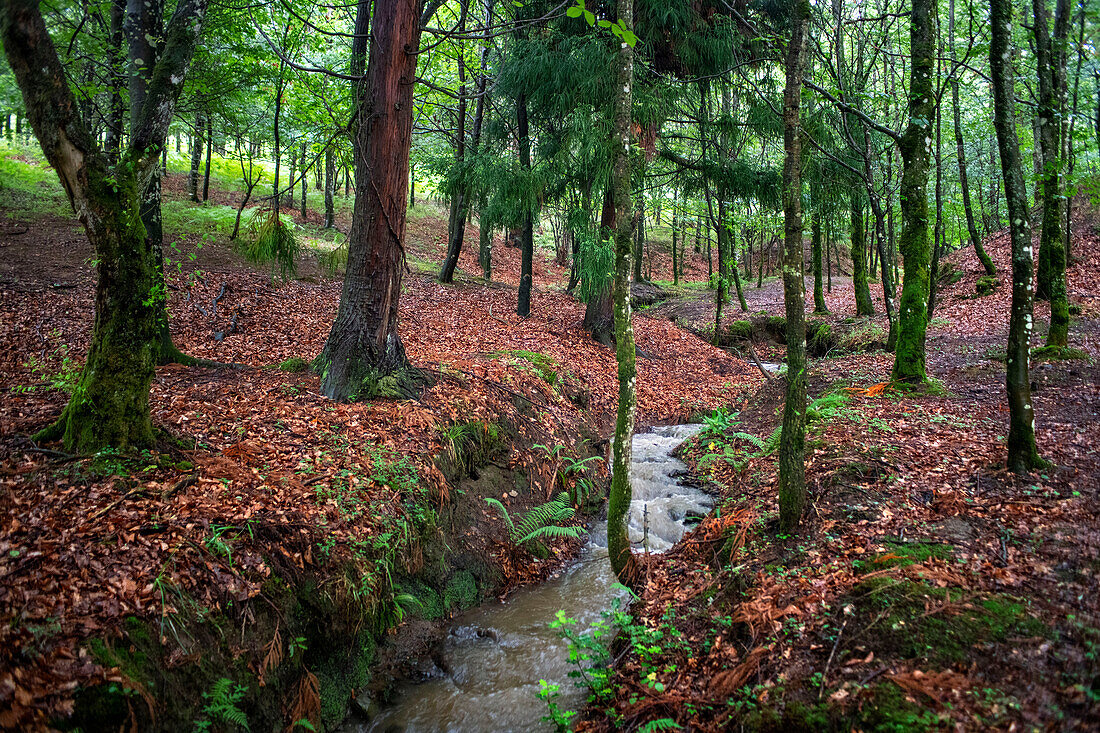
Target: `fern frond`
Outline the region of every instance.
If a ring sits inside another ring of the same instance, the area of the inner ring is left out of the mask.
[[[488,504],[496,508],[502,515],[508,527],[510,536],[515,534],[515,527],[507,509],[500,501],[494,498],[486,497],[485,499]]]

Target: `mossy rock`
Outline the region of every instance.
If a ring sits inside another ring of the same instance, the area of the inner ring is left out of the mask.
[[[277,366],[281,371],[293,373],[307,372],[310,368],[310,362],[300,357],[291,357]]]
[[[749,340],[753,337],[754,327],[751,321],[745,320],[736,320],[728,324],[728,332],[731,339],[738,340]]]
[[[982,297],[992,294],[998,286],[998,282],[995,276],[985,275],[978,278],[976,282],[975,289],[977,297]]]

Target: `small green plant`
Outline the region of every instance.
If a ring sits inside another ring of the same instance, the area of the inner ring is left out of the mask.
[[[201,693],[205,702],[203,712],[208,718],[195,722],[195,732],[204,732],[215,730],[214,723],[221,723],[249,730],[247,715],[238,707],[247,692],[247,688],[236,683],[231,679],[222,677],[213,684],[209,692]]]
[[[292,278],[296,271],[296,259],[301,252],[302,246],[295,232],[293,223],[284,222],[278,212],[272,209],[261,209],[254,214],[249,225],[249,236],[239,241],[238,249],[248,261],[258,264],[271,264],[273,277],[277,272],[284,280]]]
[[[74,392],[81,376],[81,368],[72,358],[70,345],[62,342],[52,349],[49,357],[41,359],[32,354],[23,365],[30,370],[37,383],[29,385],[17,385],[11,390],[20,393],[32,393],[41,387],[51,390],[57,390],[70,394]],[[59,329],[55,329],[50,333],[53,339],[60,341],[61,333]],[[49,365],[57,364],[56,370]]]
[[[539,679],[540,689],[537,696],[548,706],[548,714],[542,717],[541,720],[553,724],[557,733],[567,733],[572,730],[571,719],[576,715],[576,711],[561,709],[556,701],[560,694],[560,685],[548,683],[545,679]]]
[[[517,546],[526,546],[535,554],[545,553],[545,547],[541,544],[541,540],[561,538],[580,538],[585,532],[583,527],[565,525],[574,518],[575,510],[569,503],[569,496],[563,491],[557,498],[531,509],[515,522],[500,500],[486,497],[485,502],[499,511],[508,527],[510,539]]]
[[[706,426],[700,435],[704,436],[718,435],[723,433],[736,425],[738,413],[734,411],[724,408],[717,408],[712,414],[703,416],[703,420]]]
[[[302,357],[292,357],[279,364],[279,370],[290,373],[298,373],[308,371],[310,367],[310,363]]]

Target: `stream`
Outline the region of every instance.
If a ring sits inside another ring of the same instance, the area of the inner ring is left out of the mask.
[[[516,731],[553,731],[553,726],[540,720],[548,709],[537,697],[540,679],[560,685],[559,707],[575,710],[585,702],[586,690],[574,687],[568,656],[568,645],[549,626],[559,609],[578,621],[578,628],[587,628],[600,618],[618,592],[607,557],[605,523],[591,529],[589,542],[574,563],[546,582],[517,592],[505,603],[487,603],[453,620],[442,651],[448,668],[425,682],[400,684],[392,703],[380,709],[370,720],[353,722],[344,728],[345,733]],[[628,520],[631,539],[636,548],[657,552],[667,550],[681,538],[694,519],[706,514],[713,504],[708,494],[679,484],[677,477],[687,466],[670,454],[686,439],[702,430],[703,425],[677,425],[634,436],[631,475],[633,499]]]

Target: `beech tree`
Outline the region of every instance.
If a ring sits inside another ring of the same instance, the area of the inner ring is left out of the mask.
[[[150,236],[143,218],[143,195],[157,176],[166,137],[207,10],[207,0],[181,0],[167,24],[158,60],[141,87],[145,97],[133,111],[129,143],[113,167],[80,115],[77,102],[36,0],[1,0],[0,5],[0,34],[6,55],[20,89],[29,120],[45,156],[58,175],[72,207],[95,250],[97,280],[94,323],[86,365],[71,399],[58,421],[35,436],[41,440],[61,438],[67,450],[86,453],[106,447],[125,449],[150,445],[154,439],[149,410],[149,390],[157,360],[167,292],[161,272],[159,242]]]

